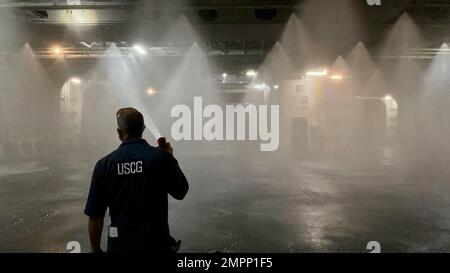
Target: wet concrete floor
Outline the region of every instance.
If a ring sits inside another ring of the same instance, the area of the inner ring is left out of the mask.
[[[183,240],[182,252],[340,252],[365,252],[368,241],[379,241],[383,252],[448,252],[450,248],[450,176],[447,168],[436,169],[416,166],[407,168],[394,165],[378,165],[372,168],[345,167],[323,162],[294,161],[288,165],[274,165],[274,161],[255,157],[240,162],[230,157],[212,156],[208,161],[202,154],[202,164],[193,156],[179,159],[180,163],[191,183],[191,190],[184,202],[170,201],[170,227],[175,237]],[[56,164],[30,172],[0,176],[0,252],[68,252],[65,245],[70,241],[80,241],[82,253],[88,251],[87,218],[82,214],[95,160],[85,159]]]

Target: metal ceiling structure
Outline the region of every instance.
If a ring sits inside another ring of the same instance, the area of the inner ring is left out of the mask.
[[[78,0],[48,0],[24,1],[0,0],[0,14],[7,14],[9,19],[23,24],[26,31],[26,42],[30,43],[40,58],[52,58],[51,45],[59,43],[66,58],[103,58],[110,43],[115,43],[124,54],[131,54],[133,44],[139,39],[145,43],[161,33],[168,24],[172,23],[182,15],[200,31],[205,41],[199,42],[208,56],[261,56],[261,60],[279,38],[290,15],[301,11],[306,0],[122,0],[100,1]],[[364,0],[348,0],[361,2],[361,10],[367,23],[370,34],[365,42],[370,47],[377,48],[386,32],[404,12],[408,12],[417,23],[421,24],[426,33],[426,45],[420,45],[419,50],[399,55],[412,57],[431,56],[442,42],[450,41],[450,0],[383,0],[380,7],[369,7]],[[180,56],[188,49],[186,45],[158,43],[150,41],[147,50],[152,54],[158,56]],[[136,31],[142,24],[149,28],[144,31],[149,38]],[[434,48],[430,51],[426,51],[427,47]]]
[[[5,0],[0,2],[0,8],[7,9],[14,9],[19,20],[50,24],[63,24],[72,23],[97,24],[135,22],[145,20],[154,21],[163,20],[171,20],[181,14],[194,14],[205,23],[245,23],[249,21],[261,23],[265,21],[276,22],[281,22],[286,14],[290,14],[299,4],[301,0],[294,0],[234,1],[215,0],[211,1],[156,0],[140,1],[133,0],[113,1],[62,0],[48,1],[15,1]],[[251,14],[253,16],[242,16]]]

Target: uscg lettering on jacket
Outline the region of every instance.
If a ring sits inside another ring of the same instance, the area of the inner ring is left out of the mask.
[[[143,162],[141,161],[135,161],[137,162],[132,162],[118,163],[117,166],[117,172],[119,176],[123,175],[127,175],[141,173],[143,172]]]

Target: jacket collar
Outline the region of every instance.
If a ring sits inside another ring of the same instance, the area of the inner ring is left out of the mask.
[[[122,145],[121,143],[120,147],[131,144],[148,144],[146,140],[141,138],[130,138],[122,142]]]

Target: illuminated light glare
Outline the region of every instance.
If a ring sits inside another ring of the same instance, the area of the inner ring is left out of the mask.
[[[277,90],[281,87],[278,85],[274,85],[273,88],[275,90]]]
[[[146,91],[149,96],[153,96],[152,95],[156,94],[156,90],[153,88],[151,87],[146,90],[148,91]]]
[[[227,73],[223,73],[222,76],[222,83],[226,83],[227,75],[228,77]]]
[[[334,75],[330,77],[332,78],[330,79],[335,80],[342,80],[344,77],[340,75]]]
[[[391,95],[387,95],[384,97],[385,98],[383,99],[388,101],[389,100],[393,100],[393,97]]]
[[[71,78],[70,81],[72,83],[77,84],[81,84],[81,82],[82,82],[80,78],[74,77],[75,78]]]
[[[52,51],[53,53],[58,55],[62,53],[62,51],[61,47],[57,46],[54,46],[52,49]]]
[[[135,51],[142,55],[145,55],[147,52],[146,51],[142,46],[138,45],[134,45],[134,47],[133,47]]]
[[[308,76],[315,77],[324,77],[328,75],[328,71],[326,70],[319,70],[317,71],[309,71],[305,74]]]
[[[256,84],[252,87],[255,89],[261,91],[269,91],[269,89],[270,89],[268,85],[264,83],[260,84]]]
[[[81,0],[67,0],[67,4],[70,5],[81,5]]]
[[[257,76],[258,72],[254,70],[249,70],[246,72],[246,76],[250,77],[254,77]]]

